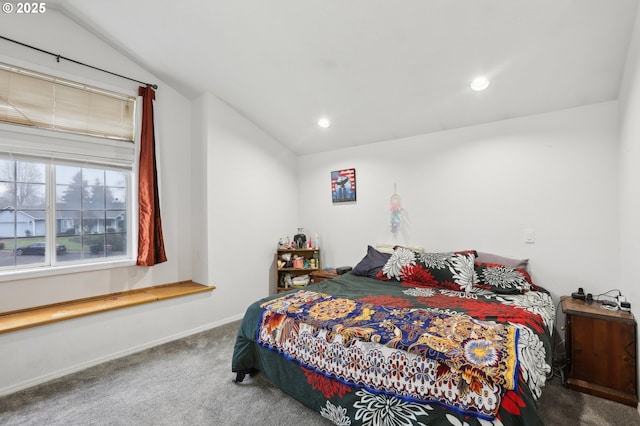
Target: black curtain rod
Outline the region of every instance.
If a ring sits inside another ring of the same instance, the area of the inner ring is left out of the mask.
[[[155,84],[146,83],[135,79],[100,68],[84,63],[62,56],[62,55],[53,53],[30,45],[5,37],[0,35],[0,38],[13,43],[50,55],[56,58],[57,62],[60,62],[60,58],[76,64],[80,65],[109,74],[125,79],[152,87],[152,88],[157,90],[158,86]]]

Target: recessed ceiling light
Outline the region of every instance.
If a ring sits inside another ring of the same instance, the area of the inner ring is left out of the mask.
[[[330,123],[329,119],[325,118],[320,118],[317,123],[319,127],[326,128],[330,127],[331,123]]]
[[[488,78],[484,77],[480,76],[482,77],[477,77],[472,80],[470,84],[471,89],[475,91],[482,91],[486,89],[487,89],[490,84],[490,82]]]

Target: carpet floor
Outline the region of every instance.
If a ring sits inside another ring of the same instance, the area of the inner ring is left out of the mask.
[[[219,327],[127,356],[18,392],[0,398],[0,425],[45,425],[50,426],[101,425],[273,425],[283,426],[304,424],[306,426],[327,425],[331,423],[274,387],[261,374],[246,378],[243,383],[234,384],[230,367],[235,337],[240,324],[236,321]],[[566,389],[554,378],[544,389],[539,411],[546,425],[553,426],[583,425],[588,426],[640,425],[640,416],[635,408]]]

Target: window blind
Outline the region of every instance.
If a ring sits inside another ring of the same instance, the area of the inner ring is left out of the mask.
[[[130,142],[134,140],[135,97],[116,93],[19,68],[0,63],[0,122],[4,122],[66,132],[77,133]]]

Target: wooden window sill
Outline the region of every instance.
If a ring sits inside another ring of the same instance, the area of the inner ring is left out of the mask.
[[[189,295],[214,290],[215,286],[207,286],[190,281],[184,281],[175,283],[92,297],[8,312],[0,314],[0,334],[79,317],[107,311]]]

